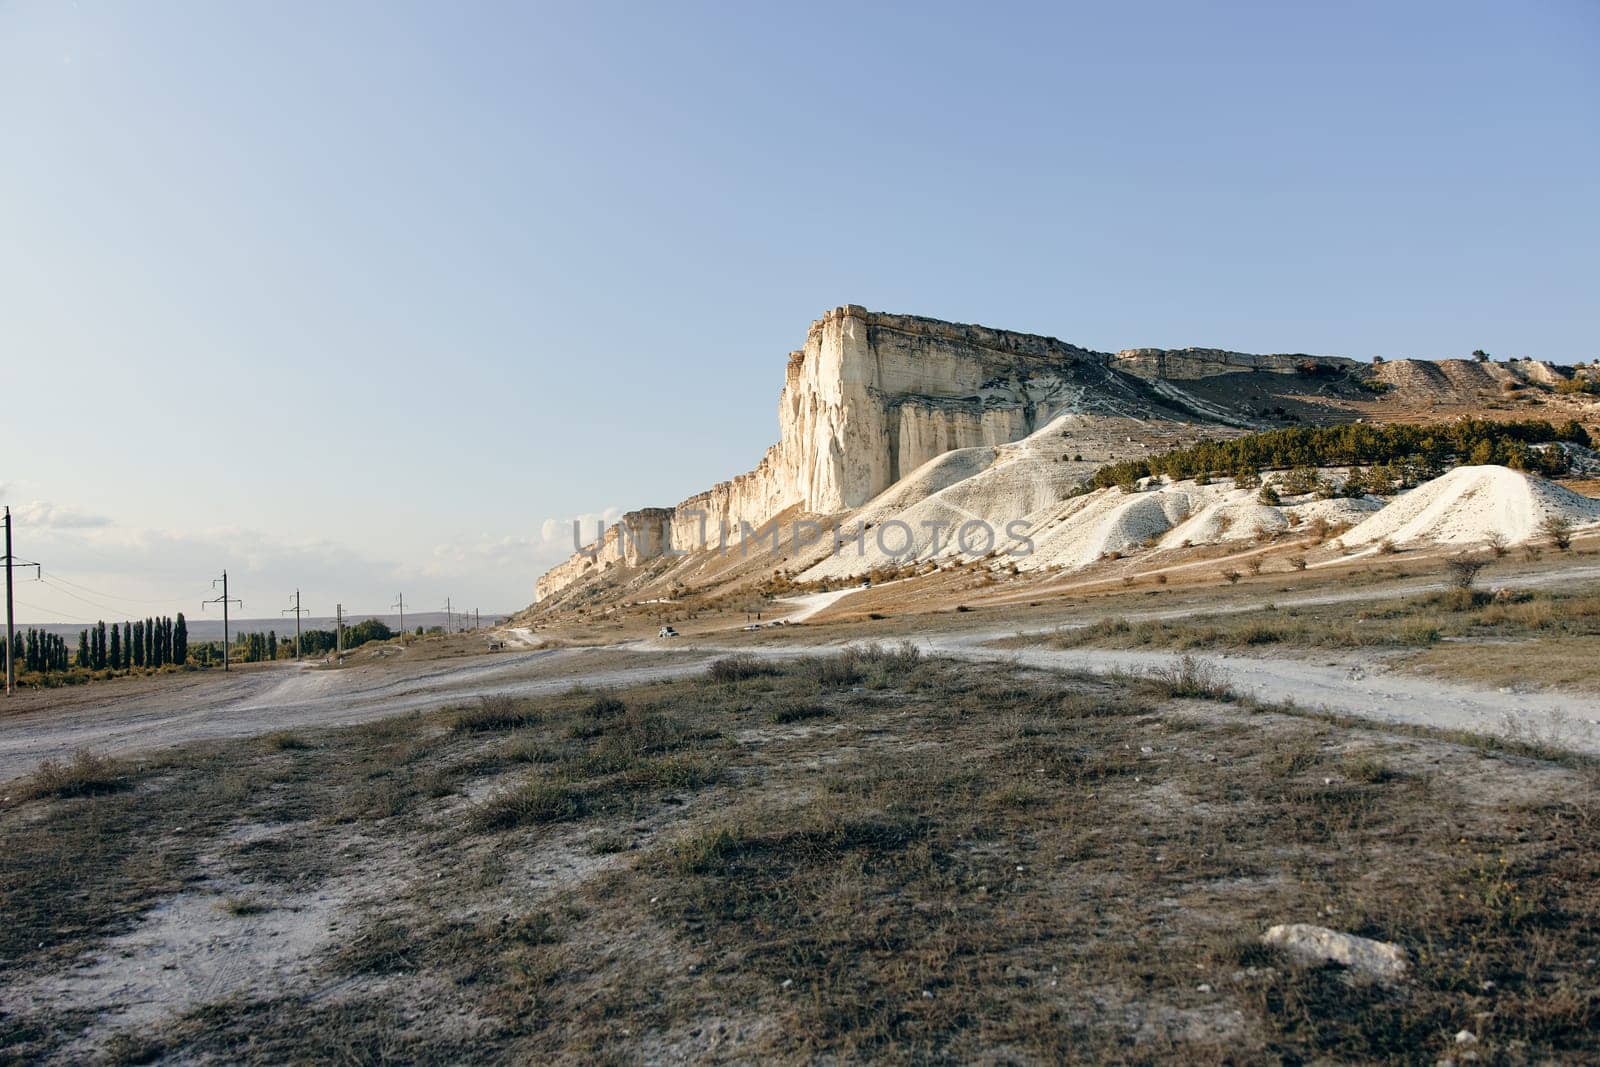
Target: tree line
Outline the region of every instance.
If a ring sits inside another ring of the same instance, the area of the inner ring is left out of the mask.
[[[174,617],[155,617],[107,625],[103,620],[80,632],[73,665],[80,668],[99,669],[159,668],[171,664],[182,665],[188,660],[188,631],[184,615],[180,612]]]
[[[66,639],[37,627],[13,635],[12,659],[23,671],[44,674],[64,674],[76,670],[123,670],[141,668],[155,668],[188,662],[189,648],[186,620],[181,612],[174,617],[157,617],[107,624],[103,619],[79,632],[75,650],[70,650]]]
[[[60,636],[35,628],[28,628],[25,633],[13,634],[12,663],[20,666],[23,671],[44,673],[53,672],[64,672],[70,668],[71,656],[66,640]]]
[[[1127,460],[1102,466],[1085,483],[1084,490],[1132,485],[1143,478],[1161,474],[1176,480],[1230,477],[1245,480],[1258,477],[1262,470],[1364,465],[1373,468],[1366,476],[1368,486],[1391,488],[1434,477],[1455,464],[1498,464],[1547,476],[1568,474],[1572,466],[1564,449],[1538,446],[1564,442],[1590,446],[1590,436],[1580,424],[1571,420],[1559,426],[1540,420],[1500,421],[1465,419],[1453,422],[1426,424],[1359,424],[1284,428],[1227,440],[1205,440],[1148,458]]]
[[[152,669],[195,662],[205,667],[222,662],[222,641],[207,641],[190,646],[185,616],[180,612],[174,617],[157,617],[107,624],[103,619],[79,632],[75,652],[65,638],[36,627],[14,634],[12,660],[22,672],[50,675],[83,671]],[[275,630],[234,634],[228,655],[237,662],[262,662],[294,655],[294,639],[288,635],[280,639]],[[347,651],[372,641],[390,640],[396,633],[379,619],[370,618],[345,628],[343,645]],[[301,636],[303,655],[317,655],[333,651],[339,642],[334,630],[306,630]],[[5,639],[0,634],[0,652]]]

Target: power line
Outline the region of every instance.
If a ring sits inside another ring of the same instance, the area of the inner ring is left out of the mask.
[[[95,601],[79,595],[66,588],[57,585],[53,579],[40,579],[47,586],[61,594],[88,605],[106,611],[115,613],[120,612],[124,614],[128,613],[126,609]]]
[[[54,615],[63,622],[75,625],[81,624],[82,620],[76,619],[53,610],[18,599],[15,603],[30,610],[40,612],[47,614]]]
[[[158,606],[165,606],[180,603],[182,598],[147,599],[137,598],[131,598],[109,593],[66,579],[59,571],[53,570],[52,575],[53,581],[66,585],[83,592],[113,600],[124,601],[130,603]]]

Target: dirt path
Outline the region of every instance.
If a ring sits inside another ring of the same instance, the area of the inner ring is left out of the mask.
[[[710,656],[652,653],[641,655],[629,649],[565,649],[512,654],[485,655],[458,662],[406,665],[398,662],[376,669],[322,671],[291,667],[240,675],[172,690],[154,687],[135,693],[108,692],[102,701],[85,701],[81,692],[71,708],[38,710],[0,719],[0,781],[24,775],[45,759],[61,759],[80,749],[118,755],[209,739],[250,736],[294,727],[348,725],[493,694],[528,695],[562,691],[578,684],[625,686],[681,675],[701,668]]]
[[[0,718],[0,781],[27,774],[44,759],[62,759],[78,749],[123,754],[207,739],[250,736],[293,727],[347,725],[495,694],[529,695],[561,691],[575,685],[625,686],[689,674],[726,651],[781,657],[836,650],[840,644],[796,643],[762,647],[640,641],[615,646],[505,653],[420,663],[391,662],[357,669],[328,671],[292,666],[166,686],[78,691],[60,705]],[[1542,740],[1600,754],[1600,702],[1572,694],[1485,689],[1378,669],[1352,658],[1205,655],[1233,688],[1270,702],[1291,701],[1304,707],[1384,722],[1431,726]],[[989,647],[992,642],[1018,635],[1018,630],[994,629],[904,635],[931,653],[1021,663],[1032,667],[1099,673],[1161,669],[1177,664],[1181,654],[1161,651]],[[1443,588],[1439,582],[1421,581],[1345,592],[1270,598],[1280,606],[1328,604],[1390,598]],[[1264,606],[1264,602],[1120,613],[1131,620],[1250,611]],[[1600,576],[1600,565],[1515,578],[1518,587],[1560,584]],[[796,598],[803,616],[819,613],[856,589]]]
[[[1578,751],[1600,754],[1600,702],[1566,693],[1526,693],[1453,684],[1432,676],[1403,674],[1365,666],[1351,658],[1310,660],[1306,659],[1210,654],[1196,657],[1217,669],[1231,688],[1269,702],[1291,701],[1297,706],[1383,722],[1456,729],[1551,743]],[[1029,666],[1103,674],[1170,669],[1179,663],[1183,654],[1163,651],[1079,649],[997,649],[984,647],[985,643],[1011,634],[997,633],[939,637],[920,642],[928,651],[977,659],[1010,659]]]

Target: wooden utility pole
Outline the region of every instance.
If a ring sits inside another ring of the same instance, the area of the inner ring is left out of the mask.
[[[15,678],[14,652],[15,648],[14,626],[13,563],[20,562],[23,567],[32,566],[36,571],[36,580],[42,580],[42,570],[37,562],[16,561],[12,549],[12,518],[9,506],[4,507],[5,584],[6,629],[5,640],[5,691],[8,696],[14,694]]]
[[[405,630],[403,592],[398,595],[396,605],[391,605],[399,608],[399,631],[403,639]]]
[[[342,663],[342,653],[343,647],[342,640],[344,627],[342,613],[342,603],[336,605],[336,662]]]
[[[16,664],[11,663],[11,652],[16,646],[16,619],[11,601],[11,507],[6,505],[5,514],[5,693],[7,697],[16,692]]]
[[[222,588],[221,596],[202,603],[203,612],[208,604],[221,602],[223,610],[224,632],[223,649],[223,661],[225,673],[230,669],[230,652],[229,607],[230,603],[236,603],[242,607],[242,600],[230,600],[228,589],[228,577],[225,569],[220,578],[213,580],[213,589],[220,583]]]

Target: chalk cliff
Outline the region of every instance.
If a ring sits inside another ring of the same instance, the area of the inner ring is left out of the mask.
[[[826,517],[857,509],[922,465],[952,450],[1005,445],[1020,441],[1063,414],[1098,416],[1147,425],[1150,420],[1250,429],[1297,417],[1283,406],[1300,403],[1308,418],[1324,417],[1306,407],[1345,388],[1347,397],[1372,396],[1356,388],[1359,379],[1395,380],[1424,373],[1395,363],[1377,370],[1352,360],[1291,354],[1257,355],[1205,348],[1094,351],[1046,337],[912,316],[877,313],[851,304],[833,309],[811,325],[803,347],[789,355],[778,408],[779,438],[753,469],[671,507],[632,512],[592,545],[538,580],[537,596],[541,601],[613,565],[632,566],[667,549],[680,553],[737,541],[745,527],[755,530],[787,510]],[[1429,391],[1434,397],[1462,386],[1445,372]],[[1128,435],[1126,453],[1146,447]],[[1349,419],[1347,402],[1331,418]]]
[[[1015,442],[1062,412],[1137,415],[1161,404],[1135,377],[1115,370],[1114,357],[1049,338],[919,317],[874,313],[853,305],[833,309],[811,325],[804,347],[790,355],[779,405],[779,440],[752,470],[679,503],[675,508],[633,513],[599,541],[539,579],[537,594],[541,600],[597,569],[625,559],[635,523],[654,530],[666,513],[667,542],[679,551],[717,544],[724,530],[735,541],[744,525],[755,529],[791,506],[813,514],[832,514],[858,507],[928,460],[953,449]]]

